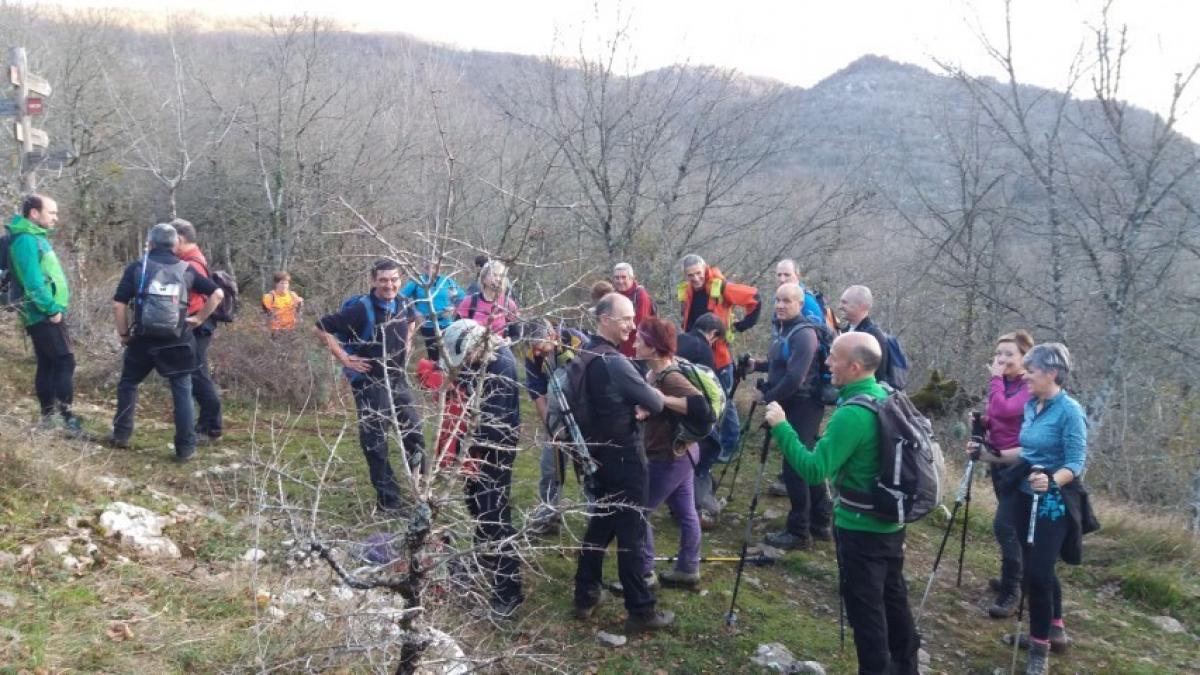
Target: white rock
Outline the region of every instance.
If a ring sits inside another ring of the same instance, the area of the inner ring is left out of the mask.
[[[314,590],[309,588],[301,588],[284,591],[280,596],[278,600],[281,605],[286,606],[292,606],[304,604],[311,601],[320,602],[324,602],[324,598]]]
[[[924,665],[929,665],[931,659],[930,654],[923,648],[918,649],[918,660],[919,664]]]
[[[1168,616],[1156,616],[1149,617],[1149,621],[1162,631],[1169,634],[1175,634],[1187,632],[1185,628],[1176,618]]]
[[[273,619],[277,620],[281,620],[285,618],[286,614],[284,610],[275,605],[271,605],[266,610],[267,614]]]
[[[758,645],[754,655],[750,657],[751,662],[767,669],[782,673],[792,673],[796,662],[794,657],[788,648],[780,643],[770,643]]]
[[[122,477],[116,477],[105,475],[100,475],[95,478],[95,482],[102,488],[116,492],[124,492],[132,490],[135,484],[130,480]]]
[[[170,518],[141,507],[122,502],[114,502],[107,507],[100,517],[99,522],[101,530],[106,536],[119,538],[122,544],[131,549],[140,556],[146,558],[180,558],[181,554],[175,543],[169,538],[162,534],[162,529],[173,522]]]
[[[0,608],[13,609],[16,607],[17,601],[15,596],[6,592],[0,592]]]
[[[257,548],[250,548],[240,557],[243,562],[251,563],[258,562],[266,558],[267,555],[265,551]]]
[[[343,602],[348,602],[353,600],[355,596],[353,589],[345,586],[335,586],[331,591],[331,597],[335,600]]]
[[[45,540],[39,546],[40,551],[55,556],[64,556],[69,554],[72,537],[59,537]]]
[[[14,554],[6,552],[0,552],[0,568],[6,568],[13,567],[17,564],[18,556]]]
[[[601,631],[596,634],[597,642],[603,646],[612,647],[619,647],[624,646],[627,642],[626,636],[613,634],[603,631]]]
[[[786,515],[786,513],[780,510],[773,508],[767,508],[762,514],[762,518],[765,520],[774,520],[782,517]]]
[[[325,614],[318,610],[311,610],[308,616],[309,620],[314,623],[325,624],[326,622],[326,618]]]
[[[792,673],[808,675],[825,675],[825,670],[820,662],[812,661],[804,661],[800,662],[794,662]]]

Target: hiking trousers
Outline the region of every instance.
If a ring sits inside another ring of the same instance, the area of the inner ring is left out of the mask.
[[[126,442],[133,434],[139,385],[153,370],[169,380],[173,403],[174,437],[176,456],[185,457],[194,451],[196,444],[191,384],[194,367],[194,357],[190,341],[171,345],[157,345],[148,341],[136,339],[125,348],[122,371],[117,387],[118,401],[113,423],[113,437]]]
[[[70,407],[73,401],[73,376],[76,365],[71,346],[67,325],[65,319],[56,324],[46,320],[26,327],[35,354],[36,366],[34,385],[42,415],[49,415],[57,411],[65,415],[70,415]]]
[[[470,456],[482,458],[477,473],[466,480],[465,487],[466,502],[474,522],[474,542],[477,562],[490,586],[493,600],[506,603],[522,599],[520,563],[513,538],[517,532],[512,524],[511,505],[512,464],[516,449],[506,450],[478,447],[472,447]]]
[[[1015,492],[1001,489],[999,471],[993,468],[991,476],[997,501],[997,506],[993,521],[993,532],[1001,553],[1000,595],[1017,595],[1022,575],[1022,545],[1015,525],[1012,521],[1011,508],[1007,503],[1017,498]]]
[[[577,607],[591,607],[599,601],[602,587],[602,570],[606,549],[613,539],[617,540],[618,577],[622,584],[626,609],[632,615],[653,613],[656,600],[643,578],[643,546],[646,533],[646,523],[641,510],[646,505],[648,496],[647,466],[639,455],[627,452],[613,452],[595,457],[599,465],[595,475],[597,487],[596,503],[589,518],[579,556],[575,582],[574,602]]]
[[[790,506],[786,527],[787,532],[804,539],[810,538],[810,532],[825,532],[829,529],[831,510],[828,492],[824,481],[810,485],[785,459],[783,463],[782,478],[787,490]],[[785,406],[786,417],[805,447],[814,448],[825,407],[817,401],[806,398],[789,402]]]
[[[194,331],[196,367],[192,374],[192,393],[199,410],[196,431],[215,437],[220,436],[222,432],[222,423],[221,404],[218,390],[211,377],[207,356],[208,349],[213,339],[213,331],[203,326]]]
[[[421,419],[414,402],[412,392],[402,377],[391,377],[391,393],[383,380],[364,376],[351,383],[357,409],[360,445],[367,463],[371,482],[376,491],[378,505],[388,510],[400,506],[401,490],[389,461],[389,435],[394,435],[398,426],[403,451],[410,460],[418,454],[424,455],[424,438],[421,427]]]
[[[841,572],[840,589],[848,621],[852,629],[859,665],[859,673],[863,675],[916,675],[918,671],[918,651],[921,641],[916,633],[908,601],[906,582],[903,575],[905,531],[883,534],[836,528],[836,535]]]
[[[1054,619],[1062,619],[1062,588],[1055,568],[1070,528],[1070,520],[1060,490],[1054,489],[1041,494],[1035,529],[1034,544],[1027,543],[1032,502],[1032,495],[1020,490],[1011,491],[1009,501],[1004,505],[1007,519],[1013,525],[1021,545],[1025,588],[1029,609],[1029,632],[1032,637],[1048,641],[1051,624]]]

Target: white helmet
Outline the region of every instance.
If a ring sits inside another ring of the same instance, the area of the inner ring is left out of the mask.
[[[458,319],[448,326],[442,333],[443,353],[443,360],[449,368],[460,368],[467,356],[485,344],[490,351],[491,346],[487,329],[472,319]]]

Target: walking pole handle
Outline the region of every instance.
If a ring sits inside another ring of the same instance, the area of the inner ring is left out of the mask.
[[[1029,520],[1027,540],[1026,543],[1032,545],[1034,542],[1036,523],[1040,502],[1040,493],[1034,492]],[[1035,465],[1031,467],[1031,474],[1036,473],[1046,473],[1045,467],[1040,465]]]

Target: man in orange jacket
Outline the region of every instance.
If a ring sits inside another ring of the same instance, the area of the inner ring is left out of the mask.
[[[677,286],[677,298],[681,304],[683,331],[689,331],[696,319],[708,312],[715,314],[729,328],[723,336],[719,336],[712,346],[716,372],[728,395],[732,391],[734,367],[729,345],[735,334],[749,330],[757,322],[761,308],[758,290],[752,286],[728,282],[717,268],[711,267],[698,255],[690,254],[681,259],[685,279]],[[723,457],[728,460],[737,449],[740,425],[736,408],[731,397],[720,422],[718,430]],[[735,306],[742,308],[743,318],[733,322]]]
[[[198,442],[202,444],[216,442],[222,434],[222,407],[218,389],[211,377],[207,355],[216,327],[216,323],[211,317],[194,329],[196,369],[192,374],[192,393],[199,410],[196,428]],[[170,224],[175,228],[178,237],[177,258],[186,262],[196,275],[211,278],[208,263],[197,242],[197,233],[193,223],[176,217]],[[189,295],[187,316],[193,316],[201,311],[209,297],[192,290]]]

